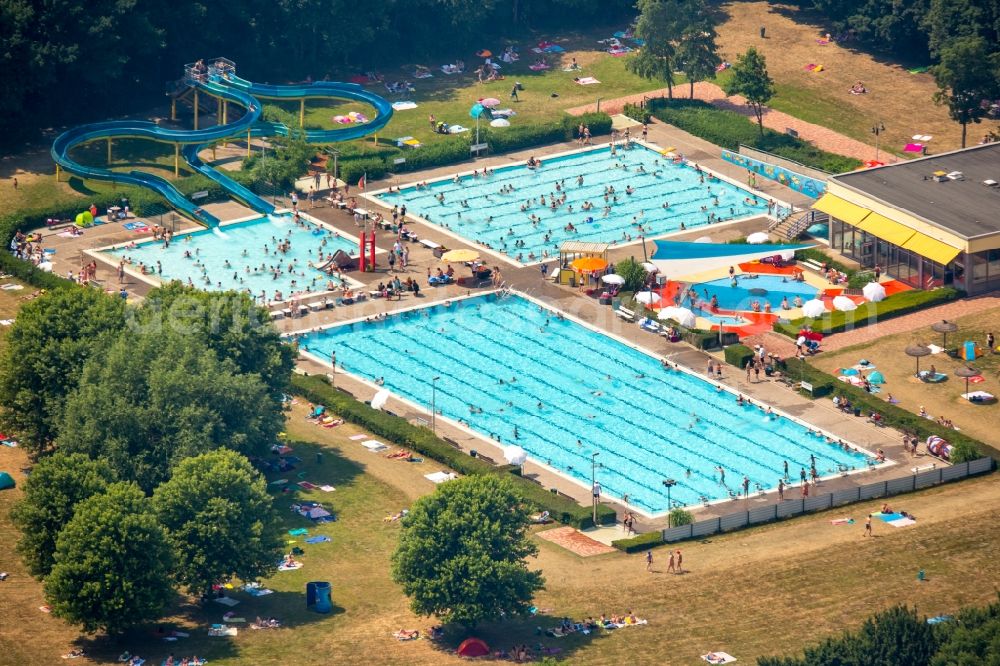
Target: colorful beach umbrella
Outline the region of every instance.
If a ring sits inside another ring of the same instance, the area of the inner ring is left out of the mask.
[[[480,256],[479,252],[475,250],[462,248],[448,251],[442,255],[441,260],[447,262],[465,262],[478,260]]]
[[[826,312],[826,307],[822,300],[817,299],[813,299],[803,304],[803,316],[814,318],[823,316]]]
[[[606,269],[608,265],[607,261],[598,257],[582,257],[573,261],[571,265],[574,270],[581,272],[594,272]]]
[[[847,296],[840,295],[833,298],[833,307],[837,310],[845,312],[853,311],[857,309],[857,304]]]
[[[496,98],[483,98],[485,99],[480,99],[478,103],[487,108],[494,108],[500,105],[501,101]]]

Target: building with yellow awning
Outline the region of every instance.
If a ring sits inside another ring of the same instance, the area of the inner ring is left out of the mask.
[[[813,209],[829,216],[829,240],[831,248],[871,269],[878,267],[885,273],[917,288],[956,287],[972,295],[1000,289],[1000,143],[991,143],[890,165],[856,171],[831,177],[825,194],[813,204]]]

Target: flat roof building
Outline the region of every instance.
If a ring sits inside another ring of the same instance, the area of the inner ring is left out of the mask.
[[[943,286],[953,286],[974,295],[1000,288],[1000,143],[991,143],[942,154],[838,175],[829,178],[827,191],[812,207],[830,216],[829,239],[832,248],[857,261],[865,268],[881,267],[882,271],[914,287],[927,289]]]

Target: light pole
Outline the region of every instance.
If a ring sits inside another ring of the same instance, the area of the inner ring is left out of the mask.
[[[335,188],[337,186],[338,178],[338,160],[340,153],[340,151],[336,149],[331,149],[334,159],[333,179]]]
[[[599,452],[595,452],[591,454],[592,460],[592,517],[595,528],[597,525],[597,506],[599,499],[599,495],[597,490],[596,475],[596,458],[599,454]]]
[[[331,351],[331,367],[332,371],[331,376],[331,386],[335,387],[336,362],[336,351]]]
[[[673,478],[669,478],[662,481],[663,485],[666,487],[668,498],[668,528],[672,527],[670,514],[671,508],[671,489],[675,486],[677,482]]]
[[[440,376],[436,376],[432,378],[432,412],[431,417],[432,433],[436,431],[436,383],[440,378]]]
[[[871,128],[871,132],[875,135],[875,147],[876,151],[875,160],[878,161],[879,157],[879,140],[880,136],[886,129],[884,125],[881,121],[877,121]]]

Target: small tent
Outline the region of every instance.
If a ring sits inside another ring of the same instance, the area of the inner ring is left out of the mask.
[[[16,486],[15,482],[13,478],[9,473],[5,472],[0,472],[0,490],[9,489],[13,488]]]
[[[490,651],[488,645],[482,640],[478,638],[468,638],[459,645],[457,652],[460,656],[471,657],[479,657],[488,655]]]

